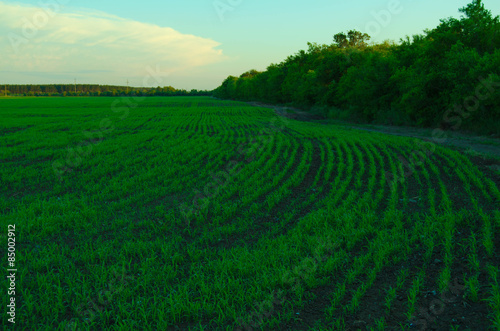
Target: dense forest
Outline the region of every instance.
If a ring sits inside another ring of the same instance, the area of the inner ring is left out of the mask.
[[[194,89],[189,91],[176,89],[172,86],[152,88],[142,88],[122,86],[117,86],[90,84],[55,84],[51,85],[5,85],[0,87],[0,96],[6,95],[17,96],[133,96],[204,96],[211,95],[212,91],[202,91]]]
[[[397,43],[387,41],[380,44],[367,44],[371,37],[356,30],[335,34],[332,45],[308,43],[308,51],[302,50],[278,64],[271,64],[264,73],[252,69],[238,77],[229,76],[214,92],[214,96],[225,99],[248,100],[279,104],[287,104],[322,113],[328,117],[394,125],[437,127],[444,129],[472,131],[484,133],[500,133],[500,24],[498,16],[494,17],[484,6],[481,0],[475,0],[458,11],[463,15],[458,19],[452,18],[442,19],[436,28],[401,40]]]

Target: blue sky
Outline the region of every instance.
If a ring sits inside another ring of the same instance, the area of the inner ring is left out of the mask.
[[[17,84],[72,83],[76,77],[78,83],[91,83],[125,85],[128,78],[132,86],[171,86],[187,89],[214,89],[229,75],[238,75],[250,69],[264,70],[269,64],[280,62],[301,49],[307,49],[307,42],[331,43],[333,35],[339,32],[355,29],[370,34],[374,43],[388,39],[396,41],[405,36],[420,33],[425,29],[437,26],[441,18],[460,17],[459,9],[471,1],[443,0],[369,0],[338,1],[312,0],[306,1],[218,0],[159,1],[155,0],[128,1],[102,0],[40,0],[0,1],[0,47],[2,54],[0,65],[0,83]],[[495,15],[500,15],[500,2],[496,0],[483,0],[484,5]]]

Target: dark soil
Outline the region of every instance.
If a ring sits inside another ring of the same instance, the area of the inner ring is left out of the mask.
[[[490,289],[482,289],[479,301],[473,302],[467,298],[463,279],[465,275],[470,275],[465,258],[457,252],[452,267],[450,288],[442,293],[439,292],[438,283],[439,275],[444,266],[442,259],[444,254],[443,247],[437,244],[429,261],[424,261],[424,252],[421,247],[400,262],[386,267],[378,274],[374,284],[367,290],[356,313],[347,316],[342,315],[347,330],[363,330],[376,329],[376,320],[384,316],[386,330],[414,329],[419,330],[449,330],[452,326],[462,330],[487,330],[490,324],[489,308],[484,299]],[[493,137],[478,137],[457,133],[450,133],[449,137],[442,144],[461,152],[500,188],[500,140]],[[329,297],[337,287],[331,283],[307,290],[304,297],[311,298],[299,309],[294,307],[294,318],[280,326],[279,330],[333,330],[333,322],[326,320],[324,312],[330,303]],[[440,168],[442,179],[455,209],[472,208],[470,202],[465,200],[461,191],[463,184],[459,178],[447,174]],[[413,128],[374,126],[367,128],[351,124],[346,124],[353,128],[389,134],[420,138],[426,140],[431,140],[424,130]],[[436,183],[430,183],[421,175],[419,183],[414,176],[410,176],[406,182],[407,200],[422,194],[426,195],[430,184],[436,191],[436,209],[440,200],[440,192]],[[405,316],[408,306],[407,292],[413,279],[422,268],[426,269],[425,279],[415,306],[415,312],[410,320]],[[323,121],[319,117],[297,109],[252,103],[255,106],[273,108],[280,116],[303,121]],[[389,313],[384,306],[385,289],[395,285],[398,273],[403,268],[407,268],[409,273],[403,288],[397,291],[396,298]],[[488,257],[483,246],[478,244],[478,256],[480,260],[480,284],[488,284],[486,264],[500,265],[500,252],[496,252],[492,257]],[[425,212],[429,207],[426,201],[399,203],[398,208],[408,215]],[[277,297],[269,316],[286,313],[291,307],[287,304],[283,305],[283,299],[293,302],[292,297]],[[464,230],[455,234],[455,245],[464,244],[472,231],[481,232],[480,228]],[[485,213],[499,208],[494,203],[489,203],[479,192],[475,192]],[[481,224],[477,217],[471,213],[467,217],[468,224]],[[344,304],[349,304],[350,294],[357,286],[347,289]],[[494,236],[494,247],[500,247],[500,236]],[[449,166],[445,160],[435,159],[442,166]],[[365,192],[367,182],[363,179],[363,187],[358,190]],[[256,330],[261,329],[258,324],[247,329]],[[307,175],[305,182],[311,181],[312,173]],[[319,166],[317,158],[315,164],[315,172]],[[342,272],[334,277],[341,277]]]

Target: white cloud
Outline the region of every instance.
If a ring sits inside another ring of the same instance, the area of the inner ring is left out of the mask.
[[[63,5],[58,5],[68,0],[52,0],[53,5],[47,8],[16,4],[0,1],[0,48],[2,52],[1,70],[8,73],[20,72],[20,77],[31,72],[38,77],[43,73],[47,73],[47,77],[73,76],[78,73],[86,82],[103,83],[123,82],[124,77],[135,81],[135,86],[142,86],[145,76],[149,75],[148,70],[167,72],[174,76],[182,77],[182,72],[192,71],[194,68],[220,62],[227,57],[217,48],[220,44],[213,40],[181,33],[173,29],[126,19],[96,11],[63,11]],[[148,85],[172,85],[167,80],[157,83],[150,79]]]

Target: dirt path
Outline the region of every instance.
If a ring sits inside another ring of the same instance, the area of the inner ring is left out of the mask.
[[[444,145],[453,146],[470,152],[472,151],[482,155],[500,158],[500,139],[492,137],[478,136],[450,131],[444,132],[443,140],[440,142],[433,138],[433,129],[425,129],[410,127],[395,127],[379,125],[360,125],[344,123],[340,123],[348,127],[364,130],[402,136],[412,137],[435,142]]]
[[[331,124],[341,125],[348,128],[401,136],[412,137],[429,141],[459,150],[475,159],[474,163],[482,165],[482,169],[487,168],[500,175],[500,137],[496,136],[489,136],[489,137],[450,131],[445,132],[443,141],[438,141],[433,138],[433,129],[425,128],[403,127],[369,124],[357,124],[340,120],[326,119],[321,116],[304,111],[296,108],[284,106],[278,106],[256,102],[249,102],[252,106],[269,108],[274,109],[279,116],[301,121],[306,121],[324,124],[326,125]]]
[[[418,138],[429,141],[438,142],[433,139],[433,129],[409,127],[402,127],[368,124],[357,124],[344,121],[329,119],[325,119],[321,116],[309,113],[296,108],[270,105],[256,102],[249,102],[254,106],[274,109],[278,115],[301,121],[309,121],[324,124],[334,124],[341,125],[348,128],[363,130],[394,135]],[[451,131],[446,131],[443,141],[439,142],[440,144],[455,147],[471,154],[477,153],[483,156],[498,158],[500,159],[500,141],[499,137],[493,136],[488,137],[462,133]]]

